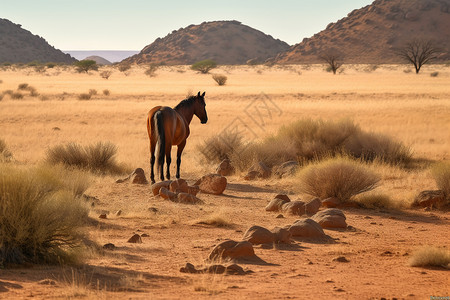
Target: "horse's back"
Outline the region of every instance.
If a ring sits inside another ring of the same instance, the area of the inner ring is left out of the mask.
[[[188,130],[185,123],[184,119],[172,108],[167,106],[156,106],[149,111],[147,121],[147,127],[149,136],[151,136],[153,124],[152,120],[156,112],[162,112],[162,118],[166,136],[172,141],[171,145],[176,145],[180,144],[184,140],[185,140],[188,134]]]

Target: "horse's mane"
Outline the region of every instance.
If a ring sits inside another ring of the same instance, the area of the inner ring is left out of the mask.
[[[192,105],[194,101],[196,98],[196,96],[190,96],[189,98],[182,100],[179,104],[174,107],[175,110],[181,109],[181,108]]]

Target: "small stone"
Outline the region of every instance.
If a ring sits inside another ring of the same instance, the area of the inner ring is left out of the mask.
[[[170,191],[166,188],[165,187],[161,187],[159,190],[159,195],[164,199],[169,200],[173,200],[177,199],[177,194]]]
[[[159,192],[162,187],[169,189],[169,186],[172,181],[170,180],[165,180],[167,181],[163,181],[152,184],[151,188],[154,196],[159,195]]]
[[[274,242],[278,244],[290,244],[292,235],[287,229],[279,227],[276,227],[271,230],[274,236]]]
[[[208,258],[211,260],[235,259],[244,258],[249,258],[256,257],[252,244],[250,242],[246,241],[237,242],[232,240],[227,240],[217,245],[210,253]]]
[[[99,217],[101,219],[106,219],[107,217],[107,215],[105,214],[100,214]]]
[[[178,194],[177,197],[178,202],[188,204],[192,204],[201,203],[202,201],[198,198],[195,196],[191,194],[181,192],[181,193]]]
[[[135,234],[126,242],[131,243],[142,243],[142,240],[140,235],[139,234]]]
[[[122,210],[118,210],[115,214],[116,216],[120,216],[122,214]]]
[[[235,171],[234,167],[231,165],[231,161],[228,159],[224,159],[219,165],[216,170],[216,173],[222,176],[227,176],[232,175]]]
[[[310,218],[312,219],[321,225],[322,228],[345,228],[347,227],[346,218],[344,214],[341,210],[334,208],[330,208],[320,211]]]
[[[285,212],[295,215],[299,215],[300,216],[304,214],[305,214],[305,203],[302,201],[290,201],[292,202],[288,202],[282,205],[282,211]]]
[[[339,206],[340,204],[340,200],[336,198],[332,197],[328,198],[327,198],[323,200],[322,201],[322,206],[326,207],[327,208],[335,208]]]
[[[42,279],[44,280],[40,280],[38,283],[38,284],[45,285],[56,285],[56,282],[54,280],[48,279]]]
[[[277,195],[274,199],[270,201],[270,202],[265,208],[266,211],[279,211],[281,210],[283,205],[291,201],[289,199],[286,195]],[[282,197],[282,196],[286,196],[286,197]],[[286,199],[287,198],[287,201]]]
[[[295,223],[288,228],[288,229],[290,233],[291,233],[293,237],[310,238],[322,238],[326,237],[326,236],[322,228],[318,223],[311,219],[303,219],[293,222]]]
[[[348,263],[349,261],[346,257],[342,256],[341,256],[334,258],[333,261],[339,262]]]
[[[284,215],[280,214],[279,214],[275,217],[278,218],[285,218]]]
[[[204,176],[193,185],[198,185],[201,192],[210,194],[219,195],[223,193],[226,188],[227,184],[227,178],[218,174],[209,174]]]
[[[113,250],[117,247],[115,245],[111,243],[108,243],[103,245],[103,249],[109,250]]]
[[[243,240],[247,241],[253,244],[271,244],[275,241],[275,237],[273,233],[267,229],[260,226],[252,226],[244,233],[243,238]]]
[[[174,193],[188,193],[189,188],[187,183],[186,180],[182,179],[178,179],[176,180],[171,182],[169,186],[169,190]]]
[[[148,210],[155,213],[158,212],[158,209],[154,207],[149,207]]]
[[[141,168],[137,168],[131,175],[133,185],[134,184],[148,184],[148,182],[146,178],[144,170]]]
[[[318,211],[322,204],[321,200],[318,198],[314,198],[305,204],[305,211],[307,215],[313,215],[318,212]]]
[[[192,194],[190,195],[196,196],[200,190],[199,186],[195,185],[193,186],[188,186],[188,190],[187,193]]]
[[[145,233],[141,234],[141,237],[149,237],[149,234]]]

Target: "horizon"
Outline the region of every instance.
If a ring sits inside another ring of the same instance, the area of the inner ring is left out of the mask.
[[[283,0],[274,4],[268,1],[262,2],[251,0],[244,3],[233,0],[226,5],[212,4],[205,0],[198,0],[193,3],[187,3],[177,0],[162,2],[147,2],[143,0],[115,1],[98,0],[94,1],[82,0],[75,2],[67,0],[45,0],[41,1],[25,0],[2,3],[2,15],[0,16],[16,24],[21,24],[22,28],[42,37],[51,45],[63,51],[139,51],[158,38],[163,38],[175,30],[203,22],[236,20],[246,25],[287,43],[291,46],[325,29],[328,24],[343,18],[353,10],[371,4],[374,0],[355,0],[337,1],[329,0],[305,1]],[[238,11],[232,7],[239,7]]]

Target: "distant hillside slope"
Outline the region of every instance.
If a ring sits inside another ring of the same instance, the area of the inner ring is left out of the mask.
[[[112,63],[104,58],[99,56],[89,56],[83,59],[88,60],[93,60],[99,65],[111,65]]]
[[[331,48],[344,55],[344,61],[348,63],[392,63],[401,62],[400,58],[396,56],[394,50],[415,38],[433,40],[440,49],[439,57],[441,61],[450,60],[450,0],[376,0],[372,4],[360,9],[352,11],[348,16],[334,23],[329,24],[326,29],[309,38],[305,38],[302,42],[293,46],[287,51],[276,56],[274,61],[278,63],[308,63],[320,61],[317,56]]]
[[[69,55],[49,45],[43,38],[33,34],[26,30],[21,28],[21,25],[15,24],[8,20],[0,18],[0,62],[19,63],[25,63],[33,61],[38,61],[43,63],[48,62],[72,63],[76,60]]]
[[[154,42],[147,46],[138,54],[124,60],[123,62],[140,64],[145,63],[189,64],[206,59],[211,59],[220,64],[243,64],[252,59],[264,61],[280,52],[289,49],[289,44],[274,38],[248,26],[244,25],[237,21],[216,21],[214,22],[205,22],[199,25],[193,25],[174,31],[163,38],[158,38]]]

